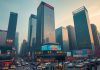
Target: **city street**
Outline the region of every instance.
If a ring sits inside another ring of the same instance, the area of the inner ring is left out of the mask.
[[[34,70],[29,66],[31,65],[24,65],[26,66],[17,67],[16,70]]]
[[[100,0],[24,0],[0,0],[0,70],[100,70]]]
[[[18,58],[16,61],[17,65],[16,63],[15,68],[9,69],[7,70],[89,70],[85,68],[87,68],[86,64],[83,64],[86,66],[81,66],[81,64],[79,66],[78,64],[79,63],[84,63],[86,61],[82,62],[84,61],[80,62],[77,61],[79,61],[80,60],[75,61],[76,62],[71,62],[67,61],[68,62],[63,62],[63,66],[62,67],[62,62],[57,63],[59,62],[54,63],[56,62],[51,63],[53,62],[41,63],[36,67],[36,62],[27,62],[21,58]],[[97,70],[100,70],[100,63],[97,67]],[[94,65],[91,70],[95,70],[94,67]],[[90,61],[89,64],[90,66]],[[75,66],[77,65],[78,67]],[[75,63],[77,62],[78,62],[78,63]],[[88,67],[89,67],[89,66],[88,65]]]

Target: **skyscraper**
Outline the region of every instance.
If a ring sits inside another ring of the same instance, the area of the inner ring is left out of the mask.
[[[6,41],[7,45],[14,46],[15,36],[16,32],[17,20],[18,14],[13,12],[10,12],[10,16],[9,21],[8,29]]]
[[[60,44],[61,46],[62,51],[66,52],[70,51],[69,48],[69,41],[67,29],[63,27],[60,27],[56,29],[56,42]]]
[[[19,33],[17,31],[15,37],[15,42],[16,54],[18,54],[19,48]]]
[[[5,46],[6,45],[6,41],[7,31],[5,30],[0,30],[0,46]]]
[[[35,48],[36,44],[36,31],[37,19],[36,15],[34,15],[32,14],[29,19],[29,23],[28,32],[28,41],[29,47],[33,47],[30,49]]]
[[[94,50],[94,42],[91,28],[89,18],[87,9],[83,6],[83,7],[80,8],[74,11],[73,12],[74,24],[75,28],[76,36],[77,45],[79,50],[86,49],[90,49]]]
[[[54,7],[53,7],[50,5],[44,2],[41,2],[41,3],[38,8],[37,11],[37,31],[36,35],[37,37],[36,38],[37,42],[36,40],[37,44],[37,48],[35,49],[40,50],[41,49],[41,45],[45,44],[46,43],[50,43],[51,41],[51,43],[55,42],[55,26],[54,13]]]
[[[100,32],[98,32],[99,42],[99,46],[100,44]]]
[[[99,47],[100,46],[99,43],[99,38],[97,28],[95,24],[91,24],[92,33],[93,35],[94,43],[95,47]]]
[[[21,43],[20,55],[21,57],[25,59],[26,57],[27,59],[28,53],[29,50],[27,49],[29,48],[26,40],[23,40],[22,45]]]
[[[71,50],[76,50],[77,48],[76,43],[76,39],[75,30],[73,26],[69,25],[65,28],[69,31],[68,32],[69,44],[70,51]]]

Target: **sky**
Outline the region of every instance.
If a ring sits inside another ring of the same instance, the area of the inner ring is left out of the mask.
[[[8,28],[8,24],[9,20],[10,12],[13,12],[18,13],[17,30],[18,33],[19,31],[19,46],[20,46],[24,38],[25,39],[27,40],[28,35],[28,31],[29,17],[31,14],[35,14],[36,16],[37,12],[37,8],[41,2],[42,1],[43,1],[53,6],[54,7],[55,15],[55,29],[61,26],[67,27],[65,26],[69,25],[73,25],[74,27],[73,17],[72,12],[77,9],[84,5],[84,7],[85,5],[87,9],[89,14],[90,22],[91,23],[92,23],[96,25],[99,32],[100,32],[100,0],[0,0],[0,29],[3,30],[7,30]]]

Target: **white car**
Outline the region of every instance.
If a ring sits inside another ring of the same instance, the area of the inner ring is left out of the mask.
[[[69,67],[74,67],[74,63],[70,63],[66,66]]]
[[[37,69],[42,69],[42,66],[38,66]]]
[[[96,61],[100,62],[100,58],[99,57]]]
[[[21,64],[20,63],[16,66],[21,67]]]
[[[25,64],[25,62],[22,62],[23,67]]]
[[[65,64],[69,64],[71,62],[68,61],[66,62],[63,63]]]
[[[84,61],[84,64],[89,64],[89,61]]]
[[[11,68],[12,69],[16,69],[16,66],[15,65],[11,65],[10,69]]]
[[[27,61],[25,64],[28,65]]]
[[[84,67],[84,63],[77,63],[79,64],[75,64],[75,67]]]

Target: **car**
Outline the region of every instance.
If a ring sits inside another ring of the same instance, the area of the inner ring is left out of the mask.
[[[17,64],[18,67],[22,67],[21,66],[20,62],[19,64]]]
[[[63,63],[65,64],[69,64],[71,62],[68,61],[66,62]]]
[[[3,69],[4,70],[8,70],[10,68],[8,66],[4,66]]]
[[[73,68],[74,67],[74,63],[70,63],[66,65],[68,66],[67,67],[69,68]]]
[[[90,62],[95,62],[97,60],[95,59],[91,59]]]
[[[38,69],[42,69],[42,66],[40,65],[36,68]]]
[[[77,68],[81,68],[85,66],[84,63],[77,63],[79,64],[75,64],[76,69]]]
[[[25,62],[20,63],[24,66],[25,64]]]
[[[82,62],[85,64],[89,64],[91,62],[87,61]]]
[[[28,65],[27,61],[25,64]]]
[[[98,59],[96,61],[100,62],[100,58],[96,58]]]
[[[63,68],[62,64],[57,64],[56,67],[57,70],[62,70]]]
[[[10,69],[16,69],[16,66],[14,65],[12,65],[11,64]]]
[[[97,65],[100,65],[100,58],[97,58],[96,63],[97,61]]]
[[[48,66],[52,63],[45,63],[44,66]]]

